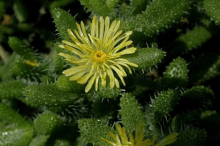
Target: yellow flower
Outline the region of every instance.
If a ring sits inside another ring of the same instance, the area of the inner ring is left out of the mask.
[[[71,55],[66,53],[59,53],[59,55],[64,57],[66,60],[74,65],[73,67],[63,71],[64,75],[69,76],[69,80],[76,81],[81,84],[87,83],[85,90],[87,93],[95,83],[95,89],[97,92],[99,81],[101,81],[101,86],[105,87],[108,80],[111,88],[115,87],[119,88],[119,82],[115,75],[119,77],[125,87],[125,82],[123,78],[127,75],[123,67],[126,67],[131,75],[132,72],[129,66],[137,67],[139,66],[123,58],[120,58],[122,55],[135,53],[136,49],[135,47],[127,47],[132,44],[132,40],[128,40],[130,35],[132,34],[132,30],[122,34],[122,31],[117,31],[120,25],[120,21],[114,21],[110,24],[109,16],[104,19],[100,16],[99,21],[95,15],[90,26],[90,33],[87,34],[83,21],[80,24],[76,23],[77,27],[77,30],[74,30],[74,34],[69,28],[68,31],[69,36],[72,40],[72,43],[65,40],[61,41],[65,44],[59,46],[73,53],[75,55]]]
[[[135,131],[135,138],[131,132],[127,132],[129,133],[129,139],[125,128],[126,127],[121,127],[117,122],[115,125],[117,133],[115,136],[112,132],[109,132],[109,136],[115,141],[115,143],[103,138],[100,138],[113,146],[163,146],[168,145],[176,141],[178,134],[179,133],[172,133],[160,141],[155,144],[156,139],[155,137],[152,139],[143,139],[145,138],[144,131],[144,127],[143,123],[138,124],[138,125]]]

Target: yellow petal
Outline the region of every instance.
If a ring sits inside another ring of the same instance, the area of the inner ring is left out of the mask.
[[[124,81],[122,72],[118,69],[112,65],[110,67],[115,71],[121,80],[124,86],[126,85]]]
[[[86,86],[85,90],[86,94],[91,88],[97,76],[95,73],[92,78],[91,78]]]
[[[81,20],[80,26],[81,24],[81,28],[85,37],[88,39],[88,38],[85,28],[84,24]]]
[[[115,44],[116,44],[123,39],[128,37],[129,39],[129,37],[132,33],[132,31],[129,31],[125,33],[116,39]]]
[[[110,60],[108,61],[112,63],[116,66],[117,66],[122,73],[123,76],[127,76],[127,75],[123,68],[115,62]]]
[[[76,66],[78,67],[73,67],[63,71],[62,73],[66,75],[66,76],[70,76],[74,74],[79,72],[88,70],[88,67],[86,66]]]
[[[57,54],[68,59],[72,61],[78,61],[79,59],[73,56],[66,53],[61,53]]]
[[[105,71],[101,78],[101,85],[104,87],[106,87],[106,73]]]
[[[120,88],[119,82],[115,77],[114,81],[115,80],[116,87],[119,88]]]
[[[103,140],[112,145],[113,146],[118,146],[116,144],[108,140],[101,137],[101,140]]]
[[[111,24],[111,25],[107,33],[105,34],[104,38],[104,42],[105,44],[108,40],[109,42],[110,37],[112,36],[113,30],[115,26],[117,21],[115,19]]]
[[[110,21],[109,17],[106,17],[105,20],[105,31],[104,35],[106,35],[108,33]]]
[[[98,86],[99,78],[101,76],[97,76],[99,77],[96,77],[95,90],[96,92],[98,90]]]
[[[108,133],[110,137],[116,141],[117,141],[117,139],[115,135],[110,131],[109,133]]]
[[[100,30],[99,39],[102,40],[103,39],[104,31],[104,21],[103,17],[101,17],[99,18],[100,22]]]
[[[81,52],[74,48],[67,45],[64,45],[65,49],[66,49],[79,56],[80,57],[84,56],[83,55],[82,52]]]
[[[111,69],[107,69],[106,71],[108,76],[109,76],[110,82],[110,88],[114,88],[115,80],[115,78],[113,73]]]
[[[88,73],[86,71],[83,71],[79,72],[70,77],[69,79],[72,81],[79,79],[81,77],[86,73]]]
[[[67,30],[70,38],[76,43],[81,43],[75,36],[71,30],[69,29]]]
[[[132,72],[130,68],[127,64],[120,62],[116,61],[116,63],[118,63],[120,65],[124,66],[128,69],[130,74],[132,74]]]
[[[88,73],[77,80],[78,83],[83,84],[88,81],[88,79],[95,73],[92,72],[90,72]]]
[[[84,36],[80,26],[77,22],[76,24],[78,31],[78,32],[81,37]]]
[[[125,127],[122,127],[121,132],[122,130],[122,134],[120,136],[122,140],[123,144],[129,144],[128,137],[127,136]]]
[[[127,64],[134,67],[138,67],[138,65],[127,60],[128,59],[121,58],[117,58],[117,62],[121,62],[122,63]]]
[[[126,49],[116,54],[117,55],[119,56],[127,54],[133,54],[137,49],[135,47],[131,47],[131,48]]]
[[[115,125],[116,130],[119,135],[122,135],[121,125],[117,123]]]

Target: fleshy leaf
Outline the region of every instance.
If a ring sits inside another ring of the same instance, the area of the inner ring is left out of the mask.
[[[135,98],[135,97],[128,93],[126,93],[122,95],[120,104],[121,108],[120,115],[121,113],[122,118],[122,122],[125,127],[130,131],[133,131],[139,123],[144,121],[144,114],[141,106],[137,101]]]

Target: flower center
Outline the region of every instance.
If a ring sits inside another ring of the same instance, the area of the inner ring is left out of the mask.
[[[94,56],[94,59],[99,62],[103,62],[105,59],[107,55],[102,51],[97,51]]]

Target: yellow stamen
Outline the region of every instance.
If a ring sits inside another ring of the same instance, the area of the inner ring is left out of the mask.
[[[102,51],[97,51],[94,56],[94,59],[99,62],[103,62],[105,59],[107,55]]]

